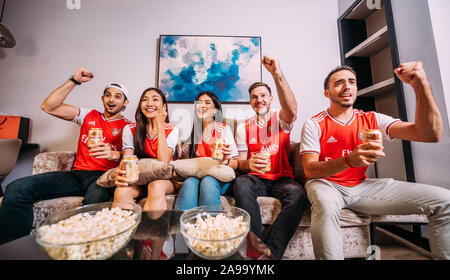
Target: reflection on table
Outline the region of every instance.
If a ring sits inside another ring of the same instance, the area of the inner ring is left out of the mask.
[[[143,212],[141,221],[132,239],[126,247],[115,255],[114,259],[160,260],[175,259],[181,259],[194,260],[200,258],[189,250],[180,231],[180,218],[184,211],[172,210],[164,211],[147,211]],[[269,248],[255,235],[251,232],[249,232],[245,241],[236,254],[226,259],[229,260],[269,260],[273,259]]]

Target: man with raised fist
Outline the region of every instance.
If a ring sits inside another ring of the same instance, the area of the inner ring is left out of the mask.
[[[120,114],[128,104],[128,92],[125,86],[118,84],[110,84],[105,87],[101,98],[104,109],[102,113],[95,110],[83,108],[63,103],[75,87],[92,80],[95,76],[92,72],[83,68],[79,68],[76,73],[48,96],[40,106],[44,112],[61,119],[74,122],[81,126],[75,162],[71,171],[65,172],[61,171],[51,172],[20,178],[7,185],[0,209],[0,244],[10,241],[29,234],[32,228],[33,220],[33,203],[40,200],[44,200],[67,196],[85,196],[83,204],[108,201],[113,194],[108,195],[101,187],[96,185],[96,181],[105,171],[118,165],[121,157],[122,139],[122,129],[129,121]],[[102,129],[102,140],[89,148],[87,142],[90,128]]]
[[[431,88],[421,62],[408,62],[393,70],[398,78],[414,88],[417,100],[415,122],[405,122],[380,113],[366,112],[352,108],[357,96],[357,79],[355,71],[350,66],[341,66],[331,71],[325,79],[324,94],[330,101],[330,107],[306,121],[303,127],[300,152],[303,158],[303,164],[307,182],[305,186],[311,206],[311,232],[315,257],[319,259],[344,259],[342,238],[339,221],[342,208],[346,208],[362,213],[373,215],[386,215],[427,214],[429,221],[428,227],[431,251],[437,259],[450,259],[450,191],[444,188],[422,184],[398,181],[388,178],[368,178],[365,174],[367,167],[374,164],[378,158],[385,156],[381,139],[384,138],[390,140],[394,138],[411,141],[428,142],[439,142],[443,130],[441,116],[432,94]],[[378,128],[378,141],[362,141],[359,135],[363,130],[373,131]]]
[[[238,161],[240,171],[247,174],[239,176],[235,181],[233,188],[237,206],[247,211],[251,217],[251,231],[264,241],[270,249],[275,259],[281,259],[288,244],[295,232],[301,220],[304,211],[307,207],[307,197],[303,187],[294,178],[293,169],[290,165],[289,160],[290,134],[297,116],[297,105],[295,97],[282,72],[278,60],[274,57],[265,55],[261,62],[271,74],[276,86],[281,109],[273,112],[271,106],[273,99],[270,87],[266,83],[257,82],[250,86],[249,90],[251,106],[255,112],[255,116],[247,120],[237,127],[236,138],[239,156]],[[263,235],[260,208],[257,200],[257,196],[271,196],[279,199],[282,205],[282,209],[265,237]]]

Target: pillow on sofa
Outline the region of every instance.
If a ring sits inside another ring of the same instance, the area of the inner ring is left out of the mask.
[[[184,178],[193,177],[202,178],[209,175],[215,178],[220,181],[225,182],[230,182],[235,178],[235,174],[234,170],[230,167],[225,165],[221,165],[218,161],[209,157],[200,157],[202,158],[183,159],[172,161],[169,163],[173,168],[176,174]]]
[[[153,159],[145,158],[147,159],[140,159],[138,162],[139,178],[136,185],[145,185],[152,181],[157,180],[167,180],[172,178],[173,171],[170,165],[160,161]],[[97,184],[103,187],[108,188],[115,187],[114,172],[116,168],[112,168],[104,173],[104,174],[97,179]]]

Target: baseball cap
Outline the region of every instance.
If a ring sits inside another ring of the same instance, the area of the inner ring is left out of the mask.
[[[109,84],[105,86],[104,91],[106,91],[106,89],[110,88],[114,88],[121,91],[124,94],[127,99],[129,99],[128,96],[128,90],[123,84],[117,83],[113,83]]]

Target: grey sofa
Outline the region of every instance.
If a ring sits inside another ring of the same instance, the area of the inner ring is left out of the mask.
[[[356,213],[347,209],[343,209],[341,216],[341,226],[344,242],[344,254],[346,258],[364,258],[366,255],[366,250],[370,243],[370,227],[371,217],[367,215]],[[309,228],[310,222],[310,215],[308,210],[304,215],[300,224],[294,236],[291,240],[285,253],[282,259],[314,259],[312,244]],[[59,171],[70,170],[75,159],[75,154],[72,152],[46,152],[38,154],[35,158],[33,168],[33,174],[37,174],[54,171]],[[40,224],[45,218],[53,213],[59,212],[82,205],[81,201],[84,197],[63,197],[54,199],[39,201],[34,204],[34,228]],[[261,213],[263,224],[266,228],[272,224],[281,210],[281,203],[276,199],[269,197],[259,197],[258,202],[261,208]],[[291,143],[291,163],[295,169],[296,179],[303,183],[304,179],[300,159],[293,155],[298,155],[299,143]],[[222,204],[236,205],[233,197],[221,197]],[[172,208],[177,194],[166,196],[169,208]],[[144,202],[140,200],[140,205]]]

